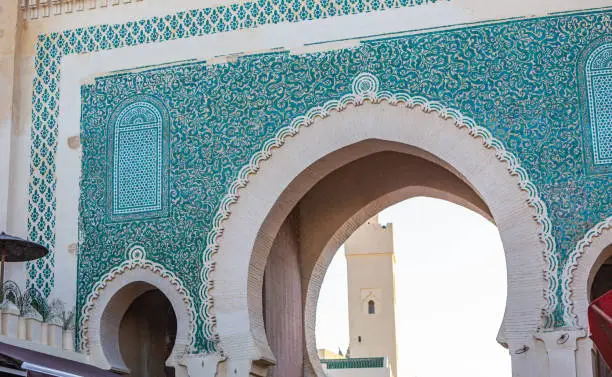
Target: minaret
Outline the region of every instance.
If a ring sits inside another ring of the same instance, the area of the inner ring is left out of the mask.
[[[347,263],[350,346],[351,358],[387,356],[394,375],[397,377],[397,355],[395,301],[395,260],[392,224],[382,225],[378,224],[378,216],[375,216],[362,225],[345,243],[345,252]]]

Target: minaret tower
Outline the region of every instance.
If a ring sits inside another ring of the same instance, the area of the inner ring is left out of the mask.
[[[347,260],[350,348],[350,358],[387,356],[394,375],[397,377],[397,353],[396,330],[395,301],[395,260],[392,224],[382,225],[378,224],[378,216],[375,216],[362,225],[345,243],[345,253]]]

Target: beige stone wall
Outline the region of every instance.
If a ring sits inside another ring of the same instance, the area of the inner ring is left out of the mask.
[[[394,254],[393,231],[393,224],[379,224],[378,219],[378,214],[368,220],[362,225],[346,240],[345,247],[345,253],[347,258],[354,255],[361,254],[367,255],[370,254]]]
[[[7,229],[8,224],[7,217],[8,195],[10,184],[10,180],[7,173],[11,164],[12,134],[14,120],[13,115],[14,103],[13,98],[15,71],[15,58],[17,51],[17,41],[19,37],[18,28],[18,11],[17,0],[8,0],[0,3],[0,123],[0,231]]]
[[[392,224],[380,225],[376,215],[360,227],[345,241],[345,253],[347,261],[348,296],[350,345],[351,357],[359,358],[378,357],[387,357],[394,375],[397,375],[397,360],[396,316],[395,305],[396,301],[395,282],[395,257],[393,243],[393,231]],[[374,314],[369,313],[369,300],[374,302]]]

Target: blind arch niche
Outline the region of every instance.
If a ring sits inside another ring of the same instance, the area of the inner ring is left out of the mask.
[[[167,112],[163,104],[155,98],[147,96],[139,96],[121,104],[115,111],[110,121],[110,131],[108,135],[109,167],[107,187],[110,221],[118,221],[138,218],[157,217],[166,216],[168,203],[167,196],[168,126],[169,128]]]
[[[582,92],[584,109],[583,114],[585,134],[585,144],[590,147],[587,151],[589,170],[595,173],[612,173],[612,39],[607,38],[597,42],[585,51],[580,68],[583,88]]]

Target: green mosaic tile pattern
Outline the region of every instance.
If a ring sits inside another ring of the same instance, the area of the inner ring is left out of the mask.
[[[584,143],[581,110],[583,103],[577,69],[586,48],[610,33],[610,12],[594,12],[509,22],[366,42],[355,48],[296,56],[283,53],[245,57],[232,64],[208,66],[201,62],[104,77],[82,89],[82,110],[83,170],[81,212],[81,245],[78,276],[78,305],[79,309],[95,283],[111,267],[122,262],[123,255],[116,250],[124,250],[133,242],[143,243],[151,259],[164,265],[182,279],[194,298],[196,307],[204,306],[204,315],[198,318],[196,350],[215,350],[212,304],[207,297],[199,297],[201,271],[206,282],[210,273],[206,246],[223,199],[245,165],[278,131],[313,108],[351,93],[353,79],[363,72],[369,72],[378,77],[381,90],[424,97],[460,111],[504,143],[507,149],[519,158],[547,206],[560,265],[587,230],[612,213],[612,174],[588,174],[584,156],[591,146]],[[107,211],[105,175],[107,150],[108,121],[117,103],[140,95],[155,97],[168,109],[170,122],[169,193],[169,218],[116,224],[101,224]],[[559,304],[548,327],[564,327],[563,306]],[[550,272],[560,274],[560,267]]]
[[[35,74],[32,99],[32,136],[28,212],[28,224],[29,238],[50,248],[51,252],[46,258],[27,264],[28,286],[33,286],[46,296],[50,296],[53,286],[53,274],[55,235],[56,184],[55,177],[55,157],[57,149],[57,121],[59,98],[60,59],[65,55],[85,53],[150,43],[160,42],[285,22],[295,22],[383,10],[393,8],[414,6],[450,0],[259,0],[179,12],[162,17],[156,17],[120,24],[91,26],[55,33],[40,35],[37,43],[35,61]]]
[[[321,363],[326,365],[328,369],[343,369],[366,368],[384,368],[384,357],[376,357],[374,358],[361,358],[339,359],[320,359]]]

